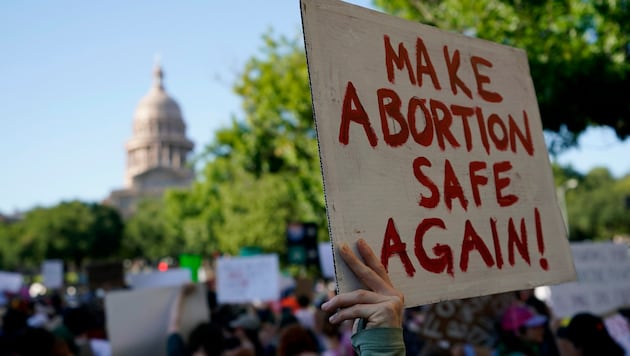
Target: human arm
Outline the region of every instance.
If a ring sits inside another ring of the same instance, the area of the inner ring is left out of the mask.
[[[180,290],[177,294],[171,306],[170,313],[168,328],[168,334],[179,333],[181,325],[181,321],[182,313],[184,302],[186,297],[194,293],[197,285],[191,284],[187,284],[182,286]]]
[[[346,320],[360,319],[358,331],[352,336],[353,345],[360,355],[405,355],[405,350],[402,333],[402,327],[404,303],[404,295],[394,288],[386,270],[365,240],[359,239],[356,244],[361,259],[357,257],[345,242],[339,248],[339,254],[366,289],[361,289],[350,292],[338,294],[322,305],[322,309],[327,312],[335,312],[330,318],[331,323],[340,323]]]

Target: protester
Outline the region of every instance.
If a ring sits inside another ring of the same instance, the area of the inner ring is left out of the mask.
[[[517,304],[509,307],[504,313],[501,319],[501,326],[499,343],[495,350],[495,355],[501,356],[506,355],[515,356],[519,355],[528,356],[535,356],[539,355],[541,346],[544,341],[545,326],[547,321],[547,317],[535,313],[529,306]]]
[[[348,322],[332,324],[329,319],[334,313],[328,313],[320,310],[316,312],[315,325],[314,329],[319,341],[322,356],[350,356],[354,355],[354,352],[351,341],[352,330],[352,323],[348,321]]]
[[[345,242],[339,248],[340,255],[358,279],[366,288],[336,295],[322,305],[322,310],[335,313],[329,318],[332,323],[340,323],[347,320],[358,320],[355,324],[356,331],[352,338],[352,342],[356,352],[360,355],[405,355],[405,348],[402,328],[404,304],[404,297],[399,291],[395,289],[385,269],[365,240],[359,239],[357,243],[357,249],[363,261],[358,258]]]
[[[221,327],[210,323],[201,323],[192,330],[190,334],[188,344],[185,343],[180,331],[183,306],[187,297],[193,294],[196,288],[195,284],[185,284],[177,295],[171,307],[168,327],[167,348],[167,356],[182,356],[195,355],[218,356],[223,353],[225,346],[225,342]]]
[[[233,331],[233,336],[237,338],[240,344],[238,348],[242,351],[248,351],[253,355],[262,355],[263,351],[262,345],[259,339],[259,332],[261,325],[259,318],[253,311],[246,311],[228,324]]]
[[[278,345],[277,354],[280,356],[303,356],[318,355],[320,351],[317,338],[315,336],[312,331],[298,323],[294,323],[287,326],[281,331]]]
[[[299,307],[294,313],[296,318],[303,327],[313,330],[315,326],[315,311],[311,304],[311,300],[308,296],[304,295],[299,295],[297,300]]]
[[[37,301],[24,294],[15,294],[7,297],[7,304],[2,317],[0,332],[0,355],[49,355],[62,356],[77,355],[75,350],[71,349],[70,344],[72,340],[57,335],[51,331],[57,327],[57,323],[51,323],[51,320],[60,320],[53,309],[46,308],[42,300]]]
[[[567,327],[559,328],[557,334],[559,343],[559,347],[562,356],[597,356],[601,355],[612,356],[621,356],[625,354],[623,348],[615,342],[608,332],[602,319],[595,315],[588,313],[580,313],[573,316]],[[563,342],[568,341],[568,344]]]

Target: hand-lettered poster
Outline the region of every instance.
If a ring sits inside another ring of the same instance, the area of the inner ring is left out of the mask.
[[[280,276],[278,255],[273,254],[262,255],[243,257],[222,257],[218,259],[216,268],[217,276],[216,282],[217,296],[218,303],[243,303],[265,301],[272,301],[280,299]]]
[[[41,269],[44,284],[47,288],[54,289],[62,288],[64,284],[64,268],[62,260],[46,260],[42,262]]]
[[[547,302],[551,307],[556,317],[567,318],[581,312],[588,312],[601,315],[606,315],[622,307],[630,306],[630,260],[628,256],[628,248],[626,244],[616,244],[605,242],[583,242],[570,244],[577,274],[577,281],[555,285],[549,288]]]
[[[365,238],[386,267],[397,289],[403,292],[408,306],[450,299],[478,296],[571,280],[575,274],[563,222],[555,196],[552,173],[543,137],[541,121],[526,54],[521,50],[411,22],[335,0],[301,0],[302,18],[331,237],[334,245],[345,242],[353,246],[357,238]],[[345,292],[361,286],[335,251],[336,275],[340,291]]]
[[[516,301],[515,294],[510,292],[471,298],[444,301],[427,306],[424,310],[424,317],[419,332],[425,339],[436,342],[448,341],[451,345],[466,344],[489,347],[493,347],[496,340],[497,327],[496,322],[501,319],[503,312]]]

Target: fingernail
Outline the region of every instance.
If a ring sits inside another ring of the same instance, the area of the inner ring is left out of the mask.
[[[328,301],[326,302],[325,302],[321,305],[321,309],[324,310],[326,309],[330,302]]]
[[[345,242],[344,242],[340,245],[340,249],[344,252],[349,252],[349,247],[347,243]]]

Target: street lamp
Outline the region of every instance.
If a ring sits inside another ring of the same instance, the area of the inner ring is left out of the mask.
[[[571,178],[566,181],[562,184],[556,188],[556,192],[557,198],[561,211],[562,216],[564,221],[567,234],[567,239],[570,233],[569,228],[567,208],[566,199],[566,193],[568,190],[575,189],[579,184],[577,179]]]

